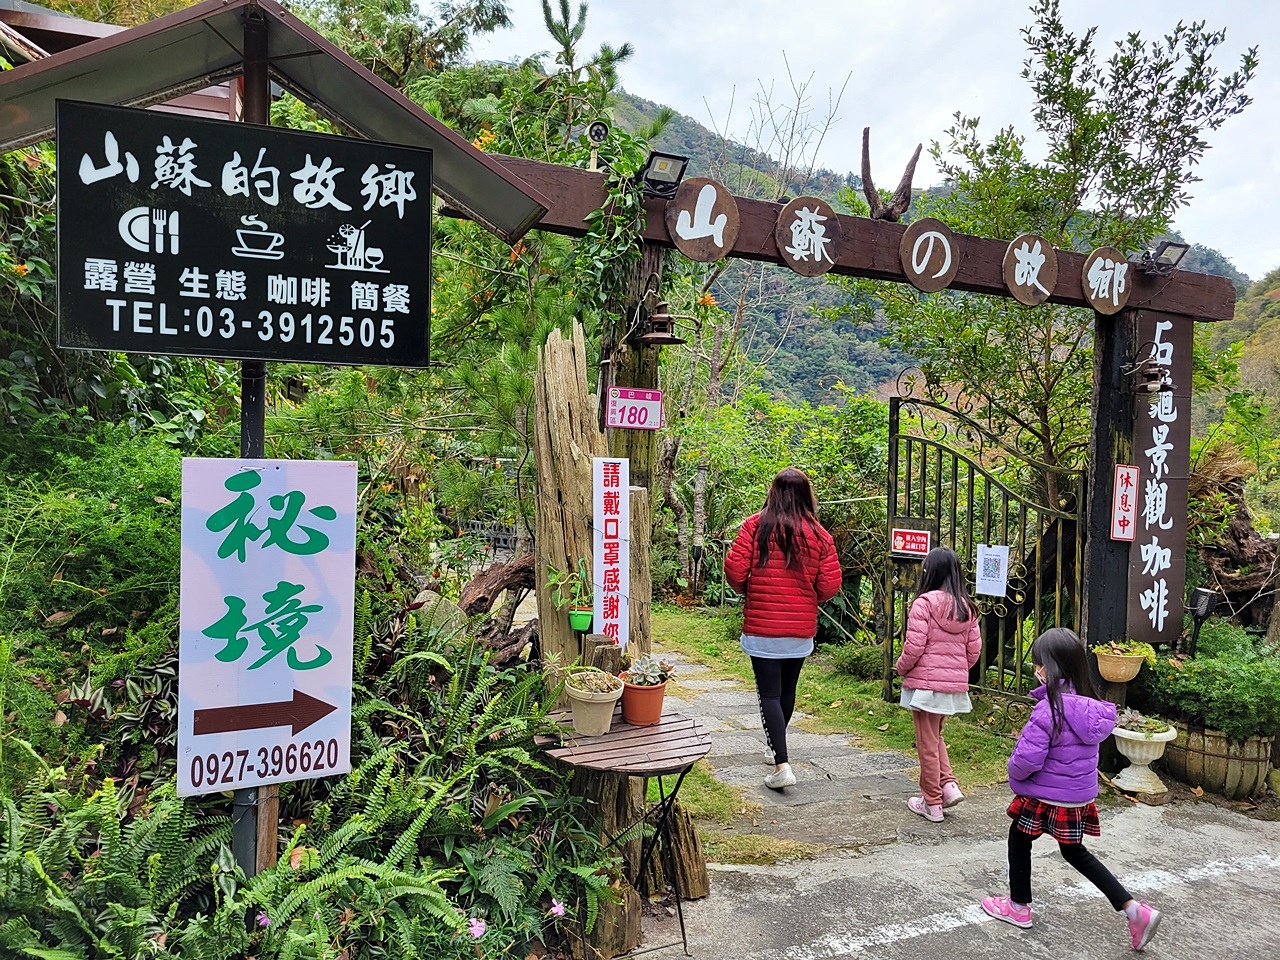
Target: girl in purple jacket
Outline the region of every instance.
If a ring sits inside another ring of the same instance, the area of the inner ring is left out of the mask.
[[[1013,820],[1008,837],[1010,897],[986,897],[980,905],[988,915],[1022,928],[1031,927],[1031,851],[1034,838],[1047,833],[1057,840],[1062,857],[1105,895],[1116,911],[1125,912],[1133,949],[1143,950],[1158,928],[1161,912],[1132,898],[1118,880],[1083,845],[1083,835],[1100,836],[1097,806],[1099,745],[1115,728],[1116,705],[1094,698],[1085,645],[1074,631],[1054,627],[1035,639],[1031,653],[1036,676],[1044,684],[1030,693],[1037,700],[1008,763],[1010,787],[1016,795],[1007,812]]]

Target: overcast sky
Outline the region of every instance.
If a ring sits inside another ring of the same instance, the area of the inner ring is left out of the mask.
[[[916,143],[926,144],[913,185],[928,188],[941,180],[927,152],[930,141],[941,139],[955,111],[981,118],[980,136],[985,142],[1006,124],[1028,137],[1030,158],[1042,160],[1043,148],[1033,137],[1032,94],[1019,73],[1027,52],[1020,30],[1032,21],[1027,0],[688,0],[668,4],[648,0],[591,0],[582,51],[592,53],[603,43],[632,42],[636,54],[621,70],[623,84],[630,93],[670,106],[700,122],[744,139],[761,85],[775,89],[774,103],[785,102],[790,90],[784,54],[797,81],[809,81],[815,115],[825,115],[828,95],[852,75],[832,129],[819,151],[818,165],[840,172],[860,170],[862,127],[870,126],[872,173],[879,188],[894,188]],[[1202,182],[1192,185],[1193,201],[1176,215],[1174,225],[1190,241],[1216,249],[1256,281],[1280,263],[1280,4],[1267,0],[1063,0],[1065,27],[1078,36],[1097,25],[1096,50],[1104,61],[1118,39],[1135,30],[1147,41],[1162,37],[1179,21],[1205,20],[1209,29],[1226,29],[1226,41],[1213,60],[1222,73],[1233,71],[1247,46],[1258,45],[1260,66],[1248,89],[1255,102],[1207,138],[1211,146],[1196,171]],[[553,48],[544,27],[540,0],[510,0],[513,27],[476,42],[472,53],[479,59],[507,59]]]

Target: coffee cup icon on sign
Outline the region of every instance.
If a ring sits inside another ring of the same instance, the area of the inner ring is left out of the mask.
[[[255,215],[241,216],[243,227],[236,230],[238,245],[231,247],[231,252],[239,257],[255,259],[278,260],[284,258],[283,244],[285,238],[283,234],[270,230],[267,224]]]

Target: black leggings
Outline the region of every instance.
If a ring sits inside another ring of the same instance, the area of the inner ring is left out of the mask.
[[[1102,863],[1080,843],[1070,844],[1059,843],[1059,850],[1065,861],[1097,887],[1107,898],[1115,910],[1122,910],[1127,902],[1131,899],[1127,891]],[[1009,826],[1008,851],[1010,874],[1010,898],[1014,903],[1031,904],[1031,851],[1034,838],[1018,829],[1016,823]]]
[[[786,731],[794,709],[798,678],[805,658],[770,659],[752,656],[751,660],[756,682],[760,711],[768,746],[773,751],[775,765],[788,762]]]

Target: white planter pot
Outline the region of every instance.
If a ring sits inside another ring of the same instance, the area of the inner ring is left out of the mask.
[[[1122,791],[1149,794],[1162,794],[1167,788],[1155,773],[1150,770],[1148,765],[1162,756],[1167,743],[1175,739],[1177,735],[1176,728],[1161,733],[1147,734],[1116,728],[1113,731],[1117,748],[1131,763],[1111,782]]]
[[[615,690],[602,693],[581,690],[567,685],[565,689],[572,706],[572,722],[575,732],[581,737],[591,737],[602,736],[608,733],[617,702],[622,695],[624,687],[620,679]]]

